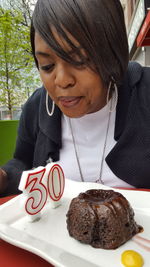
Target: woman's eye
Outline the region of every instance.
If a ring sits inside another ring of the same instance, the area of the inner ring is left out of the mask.
[[[47,72],[51,72],[53,70],[54,66],[54,64],[50,64],[48,65],[40,66],[40,69],[43,71]]]

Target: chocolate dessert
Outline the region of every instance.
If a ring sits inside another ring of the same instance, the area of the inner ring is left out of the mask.
[[[137,225],[134,219],[134,212],[132,208],[126,198],[121,194],[112,190],[97,190],[93,189],[87,191],[84,193],[80,193],[78,197],[72,199],[67,216],[67,227],[70,235],[76,239],[82,242],[90,245],[96,248],[110,249],[114,249],[118,247],[130,239],[136,234],[144,230],[141,226]]]

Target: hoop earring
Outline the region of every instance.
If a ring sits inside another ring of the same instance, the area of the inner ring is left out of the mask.
[[[47,91],[46,93],[46,110],[48,115],[51,116],[53,115],[55,107],[55,103],[56,102],[52,101],[52,108],[51,112],[49,111],[48,104],[48,98],[49,96]]]
[[[109,112],[113,112],[116,108],[118,100],[118,90],[117,86],[115,82],[112,82],[112,79],[109,84],[108,90],[107,93],[106,103],[108,104],[110,96],[110,94],[112,86],[114,87],[114,93],[113,97],[114,99],[114,103],[113,108],[112,106],[109,110]]]

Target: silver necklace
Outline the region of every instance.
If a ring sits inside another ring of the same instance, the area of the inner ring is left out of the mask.
[[[105,137],[104,142],[103,150],[101,160],[100,167],[99,178],[94,182],[104,184],[103,179],[102,181],[102,177],[104,162],[105,154],[107,143],[108,134],[109,130],[110,121],[112,105],[112,98],[113,98],[112,96],[110,103],[110,107],[108,115],[108,119],[107,124]],[[85,182],[85,179],[84,179],[82,171],[80,162],[77,150],[76,142],[75,139],[72,126],[70,117],[69,119],[69,125],[71,133],[73,144],[75,152],[75,154],[79,170],[80,176],[82,182]]]

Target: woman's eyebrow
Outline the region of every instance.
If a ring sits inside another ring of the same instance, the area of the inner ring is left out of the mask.
[[[38,55],[45,57],[50,57],[52,56],[48,53],[40,51],[36,51],[35,53],[36,57]]]

